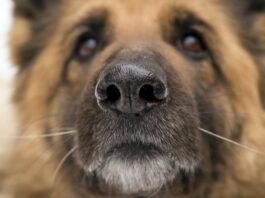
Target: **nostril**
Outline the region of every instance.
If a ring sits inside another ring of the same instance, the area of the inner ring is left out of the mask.
[[[121,95],[120,91],[118,87],[114,85],[109,85],[106,90],[107,97],[106,101],[107,99],[107,102],[113,103],[119,100],[121,96]]]
[[[99,102],[109,103],[113,103],[119,100],[121,96],[121,93],[119,89],[116,85],[113,84],[107,85],[104,83],[99,83],[96,88],[95,96]]]
[[[146,84],[147,85],[143,85],[140,90],[139,93],[139,95],[141,99],[147,101],[145,102],[155,103],[160,101],[161,100],[156,97],[154,87],[152,85]]]
[[[110,112],[134,115],[146,112],[150,109],[166,102],[169,95],[169,91],[165,74],[159,70],[157,72],[153,72],[153,70],[143,67],[135,65],[128,65],[115,65],[111,67],[107,68],[100,74],[95,90],[96,101],[99,108],[105,112]]]

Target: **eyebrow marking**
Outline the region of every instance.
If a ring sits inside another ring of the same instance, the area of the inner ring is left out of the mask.
[[[77,29],[79,29],[81,27],[90,27],[102,25],[103,27],[105,23],[106,24],[107,19],[109,14],[107,10],[108,9],[102,8],[96,8],[98,9],[93,9],[93,12],[89,13],[84,17],[80,19],[78,23],[74,25],[70,28],[68,30],[66,33],[66,34],[70,34]]]

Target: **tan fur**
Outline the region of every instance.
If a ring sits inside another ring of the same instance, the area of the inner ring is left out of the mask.
[[[215,51],[216,57],[223,67],[226,82],[230,88],[229,95],[233,108],[241,117],[244,121],[241,143],[265,153],[265,117],[261,99],[258,88],[260,78],[255,61],[241,44],[235,33],[234,23],[227,18],[226,11],[217,0],[189,1],[185,0],[175,1],[147,1],[143,3],[139,0],[95,1],[73,0],[65,0],[60,16],[59,22],[54,34],[50,36],[47,46],[33,64],[31,69],[24,72],[18,77],[16,99],[17,97],[17,107],[22,130],[24,135],[37,135],[42,133],[42,129],[55,106],[50,100],[56,92],[62,64],[68,51],[61,53],[60,49],[67,49],[71,42],[63,42],[62,34],[74,39],[74,33],[66,35],[71,26],[89,13],[103,6],[112,13],[109,19],[111,25],[119,33],[119,38],[115,38],[121,44],[130,42],[137,47],[137,42],[158,41],[153,44],[161,47],[168,60],[186,65],[185,60],[176,55],[171,48],[159,40],[159,22],[169,18],[166,13],[170,13],[171,7],[175,6],[183,10],[188,10],[208,22],[212,28],[214,32],[206,32],[208,39]],[[73,197],[67,175],[63,175],[63,169],[55,182],[51,180],[62,157],[61,153],[51,151],[42,139],[20,140],[8,164],[3,190],[8,192],[16,198],[48,198],[50,193],[54,193],[52,197],[64,198]],[[227,145],[227,151],[232,152],[227,157],[227,166],[217,168],[225,171],[220,180],[213,188],[210,197],[265,197],[265,157],[232,145]],[[29,39],[29,23],[21,18],[15,18],[10,40],[13,51],[13,59],[15,64],[19,64],[16,58],[17,49]],[[95,74],[100,68],[101,62],[119,45],[115,45],[103,52],[101,56],[90,68],[89,76]],[[83,70],[78,70],[72,65],[70,76],[72,89],[78,89],[80,75]],[[213,70],[209,66],[202,71],[202,81],[205,85],[214,84]],[[233,115],[226,114],[226,131],[235,125]],[[257,16],[256,32],[263,32],[264,19]],[[216,103],[221,105],[226,104],[227,99],[220,95]],[[183,75],[187,83],[192,84],[187,76],[184,71]],[[259,33],[261,40],[265,42],[263,33]],[[230,138],[232,134],[226,133],[226,137]],[[54,191],[58,185],[59,192]]]

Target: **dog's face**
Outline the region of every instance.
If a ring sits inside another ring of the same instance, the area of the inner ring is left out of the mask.
[[[205,193],[214,181],[218,179],[218,166],[225,163],[228,154],[225,146],[218,140],[202,133],[204,129],[229,138],[239,140],[244,129],[250,121],[245,119],[243,112],[260,111],[261,101],[258,84],[260,79],[253,60],[238,38],[237,26],[229,19],[230,13],[223,3],[216,0],[190,1],[164,1],[115,0],[109,1],[102,0],[92,1],[82,0],[42,1],[38,3],[16,0],[16,18],[11,43],[15,60],[21,67],[17,92],[17,101],[21,110],[23,122],[28,123],[37,118],[45,116],[50,117],[40,130],[44,133],[54,133],[59,129],[70,129],[76,131],[73,135],[61,138],[49,139],[47,143],[56,141],[52,148],[60,156],[68,156],[71,161],[67,168],[75,175],[79,174],[80,179],[75,179],[75,185],[80,187],[82,191],[96,191],[106,195],[149,196],[153,195],[168,197],[178,194]],[[24,34],[18,38],[17,34],[18,30]],[[69,179],[73,176],[68,172]]]

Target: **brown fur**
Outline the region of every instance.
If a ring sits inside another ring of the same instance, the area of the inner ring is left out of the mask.
[[[70,97],[68,93],[78,93],[86,81],[93,84],[94,78],[102,68],[106,60],[118,49],[122,46],[133,46],[137,50],[143,44],[152,48],[159,49],[161,54],[171,63],[175,63],[173,70],[181,72],[181,77],[187,87],[195,87],[198,91],[206,90],[208,99],[217,107],[221,106],[223,125],[220,124],[219,134],[232,139],[236,136],[234,130],[240,122],[240,137],[236,140],[243,144],[265,153],[264,103],[265,41],[265,19],[263,12],[245,11],[233,15],[230,7],[225,3],[217,0],[189,1],[185,0],[173,1],[161,1],[120,0],[106,1],[62,0],[56,8],[55,20],[40,19],[41,16],[23,15],[18,10],[15,14],[13,28],[10,38],[10,43],[14,63],[20,66],[20,71],[17,78],[15,100],[20,120],[22,135],[36,135],[44,133],[48,123],[55,132],[67,126],[62,126],[61,105],[65,103],[64,98]],[[68,175],[77,173],[63,166],[54,184],[53,177],[55,171],[65,153],[63,140],[59,138],[54,138],[48,143],[45,139],[19,140],[4,173],[2,190],[20,198],[42,198],[53,197],[66,198],[93,197],[97,198],[104,197],[97,192],[87,192],[74,189],[75,178]],[[265,157],[244,149],[219,141],[222,162],[214,162],[208,170],[218,174],[218,178],[209,180],[207,187],[183,197],[196,197],[202,191],[207,191],[207,197],[265,197]],[[205,22],[210,29],[200,28],[205,33],[207,42],[213,52],[213,59],[221,65],[222,81],[215,73],[210,60],[202,61],[200,68],[196,69],[199,74],[199,86],[193,82],[190,74],[193,69],[185,66],[190,63],[180,55],[167,41],[171,28],[169,23],[176,17],[185,18],[185,10]],[[71,31],[72,27],[87,17],[88,13],[95,14],[105,14],[102,9],[107,10],[108,29],[107,34],[112,42],[93,60],[88,69],[81,68],[77,62],[70,63],[68,74],[69,84],[67,88],[60,89],[63,66],[71,51],[76,36],[80,30]],[[46,20],[44,32],[37,32],[41,43],[33,40],[35,22]],[[28,59],[23,58],[23,52],[32,42],[38,54]],[[245,28],[249,23],[238,22],[246,16],[252,25],[251,32],[246,32]],[[206,112],[211,113],[211,109],[202,109]],[[219,120],[213,120],[217,126]],[[169,196],[174,197],[174,193]],[[233,17],[237,19],[230,20]],[[174,79],[174,76],[168,77]]]

